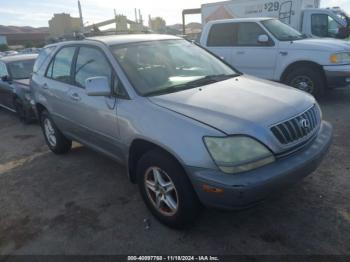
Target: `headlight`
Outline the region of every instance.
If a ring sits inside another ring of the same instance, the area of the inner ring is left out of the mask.
[[[331,55],[330,60],[331,63],[336,64],[345,64],[350,63],[350,52],[345,52],[343,53],[339,53]]]
[[[232,137],[226,137],[222,138],[212,137],[205,137],[204,140],[209,152],[213,159],[220,169],[222,171],[229,174],[244,172],[258,168],[273,162],[275,161],[275,158],[271,152],[264,145],[257,141],[251,138],[244,136],[234,136]]]

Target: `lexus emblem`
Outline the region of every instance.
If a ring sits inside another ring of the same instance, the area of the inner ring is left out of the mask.
[[[301,128],[306,129],[310,128],[310,122],[309,120],[304,118],[305,119],[300,120],[300,121],[299,123]]]

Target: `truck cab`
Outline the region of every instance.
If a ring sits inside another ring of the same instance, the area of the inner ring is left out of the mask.
[[[315,37],[344,39],[349,37],[350,31],[350,19],[347,14],[340,9],[318,9],[305,9],[303,12],[302,25],[300,29],[301,32],[309,36]]]

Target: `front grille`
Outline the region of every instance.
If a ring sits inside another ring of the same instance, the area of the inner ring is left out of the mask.
[[[271,128],[272,132],[281,144],[286,145],[292,144],[303,141],[311,136],[315,133],[319,126],[321,121],[320,117],[320,113],[316,105],[311,108],[303,113],[297,116],[282,123],[276,125]]]

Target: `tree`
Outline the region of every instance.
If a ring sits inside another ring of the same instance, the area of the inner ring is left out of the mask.
[[[9,49],[8,45],[4,44],[0,44],[0,51],[2,52],[10,50]]]
[[[32,42],[26,42],[25,44],[25,48],[33,48],[34,46]]]

